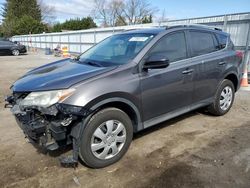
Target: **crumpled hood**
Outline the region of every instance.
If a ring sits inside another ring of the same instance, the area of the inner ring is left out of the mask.
[[[116,67],[97,67],[89,65],[81,64],[74,62],[70,62],[73,60],[68,59],[62,60],[39,67],[27,73],[22,77],[15,82],[12,86],[12,90],[15,92],[43,91],[50,90],[64,89],[68,88],[73,85],[80,82],[92,77],[114,69]]]

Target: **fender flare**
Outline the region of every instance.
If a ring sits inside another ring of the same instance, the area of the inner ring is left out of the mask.
[[[90,111],[92,112],[96,112],[96,110],[97,110],[102,106],[109,103],[114,102],[120,102],[124,103],[132,108],[136,115],[137,121],[137,126],[134,127],[134,130],[137,131],[142,130],[143,128],[141,114],[137,107],[134,103],[127,99],[122,97],[111,97],[113,98],[108,98],[101,101],[97,103],[90,107]]]
[[[133,127],[135,132],[139,131],[143,129],[143,124],[141,119],[141,115],[136,105],[129,100],[121,97],[114,97],[112,98],[108,98],[101,101],[95,104],[88,109],[90,109],[90,113],[80,122],[73,127],[71,131],[71,136],[78,139],[80,138],[80,135],[82,135],[85,128],[87,124],[93,115],[94,114],[95,114],[100,107],[106,104],[113,102],[120,102],[125,103],[125,104],[130,106],[134,111],[136,115],[137,121],[137,125]]]

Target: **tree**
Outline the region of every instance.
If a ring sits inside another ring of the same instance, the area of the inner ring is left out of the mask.
[[[120,16],[119,15],[116,19],[115,24],[115,26],[122,26],[127,25],[126,20],[124,17]]]
[[[144,23],[151,23],[152,21],[153,14],[158,10],[152,6],[147,0],[123,0],[125,1],[119,0],[95,0],[95,5],[93,13],[95,18],[95,19],[100,20],[103,26],[116,26],[118,22],[119,24],[117,25],[128,25]]]
[[[152,15],[148,15],[150,16],[145,16],[144,19],[143,17],[141,22],[144,24],[148,23],[152,23],[153,19],[152,21]]]
[[[146,18],[146,17],[150,15],[152,16],[157,10],[156,8],[152,7],[152,5],[145,0],[126,0],[125,3],[124,14],[127,20],[129,25],[138,24],[142,23],[142,20]]]
[[[19,35],[23,34],[34,33],[40,33],[42,31],[47,32],[48,30],[47,26],[38,21],[34,19],[30,16],[24,15],[25,16],[21,17],[16,26],[15,30],[15,34]]]
[[[34,33],[38,33],[43,32],[47,30],[46,25],[45,25],[41,22],[42,20],[41,10],[36,0],[6,0],[6,1],[3,6],[1,16],[2,14],[3,19],[2,28],[4,35],[7,37],[18,34],[27,34],[30,32]]]
[[[95,0],[95,6],[92,13],[96,19],[100,21],[104,27],[109,26],[115,26],[115,24],[118,20],[119,19],[123,18],[122,14],[124,3],[120,0],[109,0],[111,1],[105,0]]]
[[[61,32],[62,30],[62,24],[61,23],[57,23],[53,25],[51,31],[54,32]]]
[[[40,6],[42,18],[42,21],[46,23],[51,24],[55,21],[56,18],[55,13],[55,8],[52,6],[48,6],[50,5],[45,4],[43,0],[38,0],[38,5]]]
[[[34,19],[38,21],[41,21],[42,16],[41,15],[41,10],[36,0],[6,0],[6,1],[2,10],[4,10],[3,11],[2,15],[4,19],[15,19],[20,18],[25,15],[29,15],[30,16]]]
[[[97,27],[95,23],[91,17],[85,17],[87,18],[83,18],[81,19],[79,18],[67,20],[63,23],[58,23],[53,26],[52,31],[55,32],[61,32],[63,30],[77,30],[93,28]]]
[[[2,25],[0,25],[0,37],[3,37],[4,36],[2,28]]]

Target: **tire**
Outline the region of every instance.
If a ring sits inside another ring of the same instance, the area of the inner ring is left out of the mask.
[[[124,112],[116,108],[106,108],[94,114],[87,124],[81,136],[80,142],[79,155],[83,162],[88,166],[94,168],[102,168],[112,164],[116,162],[121,159],[128,149],[132,140],[133,134],[133,129],[131,120],[128,115]],[[98,145],[98,148],[93,147]],[[102,133],[101,135],[100,130]]]
[[[20,54],[19,50],[17,49],[13,49],[12,51],[12,55],[17,56]]]
[[[218,88],[215,96],[214,101],[208,108],[208,111],[212,114],[217,116],[221,116],[227,113],[231,108],[234,101],[235,93],[235,89],[233,84],[230,80],[224,79],[220,84]],[[228,102],[227,104],[225,103]],[[227,92],[227,96],[226,94]],[[225,99],[224,97],[225,95]],[[224,104],[223,102],[224,100]]]

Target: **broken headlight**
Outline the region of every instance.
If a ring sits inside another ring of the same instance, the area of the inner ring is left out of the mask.
[[[46,108],[56,103],[61,102],[70,96],[76,90],[74,89],[67,89],[65,90],[58,90],[48,91],[36,92],[32,92],[27,96],[20,102],[20,106],[37,106]]]

